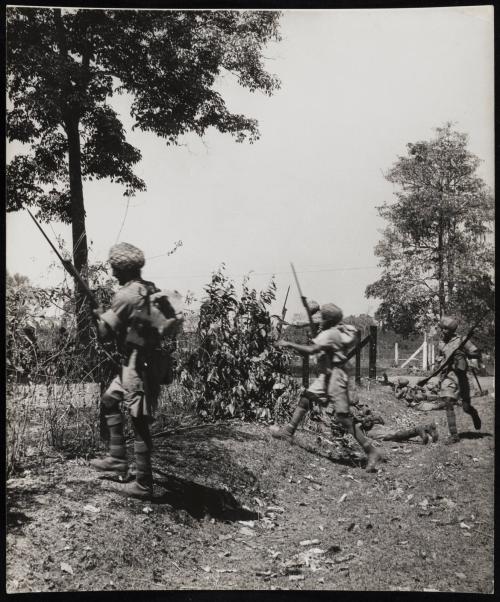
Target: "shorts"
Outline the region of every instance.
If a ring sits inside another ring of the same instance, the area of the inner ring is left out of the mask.
[[[326,405],[333,406],[334,413],[342,413],[346,414],[350,413],[350,405],[349,392],[351,377],[346,371],[340,368],[334,367],[330,374],[322,374],[316,378],[307,390],[318,398],[322,405]]]
[[[160,391],[161,373],[161,365],[156,357],[151,358],[147,363],[138,356],[137,348],[131,354],[127,365],[123,365],[121,374],[115,377],[104,394],[103,398],[116,403],[117,407],[122,403],[131,416],[135,418],[144,417],[154,422],[154,416]]]
[[[462,372],[458,373],[455,371],[450,371],[445,376],[440,385],[439,397],[446,397],[451,398],[456,401],[460,399],[467,402],[470,402],[470,385],[467,376],[467,372]]]

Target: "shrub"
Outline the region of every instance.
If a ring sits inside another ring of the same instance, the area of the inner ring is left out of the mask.
[[[270,419],[278,413],[287,413],[290,399],[295,397],[298,387],[290,373],[290,357],[282,351],[273,347],[276,335],[268,308],[275,298],[276,287],[273,279],[266,290],[259,292],[249,286],[247,277],[243,282],[241,296],[237,296],[234,283],[225,275],[224,266],[213,274],[211,282],[205,287],[206,297],[201,305],[197,333],[198,347],[191,353],[178,353],[177,367],[180,383],[192,392],[196,407],[202,416],[210,418],[231,417]]]

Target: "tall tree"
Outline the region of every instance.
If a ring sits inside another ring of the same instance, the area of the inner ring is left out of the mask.
[[[9,7],[7,11],[7,77],[9,108],[7,118],[7,139],[22,142],[27,150],[14,157],[7,168],[8,212],[36,205],[40,218],[47,221],[58,220],[72,225],[74,266],[84,275],[88,266],[84,200],[82,181],[107,178],[124,186],[126,196],[145,189],[145,184],[132,170],[141,158],[140,151],[127,142],[122,122],[108,102],[116,93],[127,92],[133,96],[131,111],[135,127],[152,132],[165,139],[167,144],[176,144],[180,136],[191,131],[202,137],[210,126],[234,136],[237,141],[255,141],[259,136],[257,120],[230,112],[214,85],[222,72],[232,72],[241,86],[271,94],[280,86],[278,80],[264,69],[262,51],[269,41],[278,40],[279,13],[272,11],[202,11],[96,10]],[[77,311],[86,315],[83,292],[77,288]]]
[[[376,245],[375,254],[380,258],[379,265],[383,270],[381,277],[366,288],[366,297],[378,297],[382,302],[376,314],[377,318],[399,333],[408,334],[436,322],[445,313],[458,313],[469,319],[490,303],[493,292],[494,249],[491,240],[491,226],[493,222],[493,198],[485,183],[476,173],[480,160],[467,149],[468,135],[452,130],[452,123],[436,129],[436,135],[432,140],[409,143],[407,156],[400,156],[386,175],[387,180],[396,186],[395,201],[378,208],[379,214],[388,221],[382,240]]]

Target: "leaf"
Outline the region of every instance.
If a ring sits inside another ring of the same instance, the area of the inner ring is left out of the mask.
[[[346,498],[347,497],[347,493],[344,493],[338,500],[338,502],[339,504],[343,502]]]
[[[321,542],[317,539],[312,539],[310,540],[304,540],[298,543],[302,546],[307,546],[317,544]]]
[[[468,529],[469,530],[472,528],[464,522],[460,522],[460,528],[464,529]]]
[[[305,579],[306,578],[302,575],[298,574],[291,574],[293,575],[289,575],[289,580],[292,581],[300,581]]]
[[[72,575],[74,575],[74,572],[71,566],[68,564],[64,562],[62,562],[60,566],[61,570]]]
[[[88,504],[83,507],[83,509],[84,511],[92,513],[96,513],[100,512],[100,510],[99,508],[89,504]]]

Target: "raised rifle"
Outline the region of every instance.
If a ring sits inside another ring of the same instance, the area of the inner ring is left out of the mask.
[[[446,368],[450,365],[457,351],[461,350],[469,340],[473,334],[475,330],[489,312],[489,308],[487,311],[483,313],[469,330],[466,335],[462,339],[458,345],[450,353],[438,366],[430,375],[418,381],[417,384],[419,386],[423,386],[430,380],[436,376],[440,373]]]
[[[63,258],[47,235],[29,209],[27,211],[34,222],[55,253],[66,270],[80,285],[86,296],[90,302],[92,309],[97,309],[99,305],[87,284],[76,269],[72,262]],[[105,349],[101,346],[102,350],[109,360],[119,367],[122,368]],[[95,322],[97,322],[97,318],[92,311],[92,316]]]
[[[283,326],[285,322],[284,322],[287,310],[286,306],[290,288],[290,285],[287,290],[287,291],[281,314],[277,328],[277,332],[278,338],[281,334],[281,333]]]
[[[307,302],[307,298],[303,295],[298,279],[293,263],[290,263],[300,297],[303,305],[306,311],[308,318],[310,329],[311,339],[315,336],[317,329],[316,325],[313,320],[309,306]]]
[[[34,222],[55,253],[66,270],[79,284],[92,305],[92,309],[97,309],[99,306],[94,296],[90,290],[87,284],[73,265],[72,262],[63,258],[58,251],[29,209],[27,211]]]

